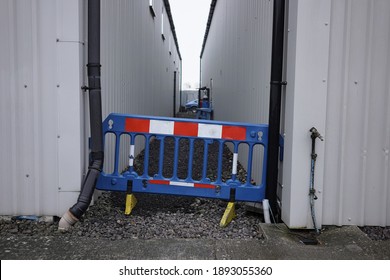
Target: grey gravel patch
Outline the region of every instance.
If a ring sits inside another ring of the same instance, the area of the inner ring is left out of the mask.
[[[112,240],[131,238],[140,239],[179,238],[190,239],[194,238],[211,239],[237,238],[248,239],[263,239],[263,234],[260,228],[260,217],[246,212],[242,204],[238,202],[236,211],[237,216],[227,228],[220,228],[219,223],[226,206],[226,202],[208,199],[164,195],[142,194],[135,194],[138,202],[130,216],[124,215],[125,195],[121,193],[104,193],[97,203],[91,207],[81,221],[74,226],[71,233],[80,236],[100,238],[108,238]]]
[[[359,227],[359,229],[363,231],[370,239],[379,241],[380,240],[390,240],[390,226],[385,227],[375,226],[365,226],[363,227]]]
[[[113,192],[104,192],[95,203],[91,206],[80,220],[70,231],[61,234],[57,231],[58,219],[44,223],[37,221],[20,220],[0,221],[0,235],[20,234],[33,236],[66,234],[72,236],[94,238],[106,238],[111,240],[132,239],[170,239],[174,238],[191,239],[246,239],[259,240],[264,238],[260,225],[263,217],[259,214],[246,211],[245,202],[236,202],[236,217],[225,229],[219,226],[220,221],[228,202],[214,199],[154,194],[135,194],[138,201],[130,216],[124,215],[125,201],[125,193]],[[209,164],[207,170],[207,176],[215,181],[217,167],[218,143],[209,146]],[[172,151],[174,147],[172,139],[167,139],[165,146],[164,166],[163,175],[172,171],[173,155]],[[223,169],[222,180],[225,181],[231,178],[231,171],[232,154],[226,146],[223,151]],[[159,142],[155,141],[150,144],[151,163],[148,170],[152,175],[158,171]],[[200,178],[203,168],[203,158],[195,157],[192,173],[194,177]],[[188,163],[188,144],[184,141],[180,148],[180,160]],[[135,168],[137,172],[142,173],[144,153],[142,151],[135,161]],[[237,177],[241,182],[245,182],[247,173],[239,163]],[[181,164],[178,173],[178,178],[185,178],[187,174],[185,164]],[[203,144],[196,142],[194,148],[195,154],[199,154],[203,149]]]
[[[193,239],[263,239],[264,235],[260,227],[261,216],[246,211],[243,203],[237,203],[236,208],[237,217],[225,228],[220,228],[219,223],[227,203],[222,201],[210,199],[175,196],[146,194],[135,194],[138,202],[131,215],[124,215],[125,193],[112,193],[106,192],[92,205],[81,219],[69,232],[63,233],[57,231],[58,220],[48,223],[23,220],[0,221],[0,235],[4,236],[17,234],[22,235],[37,236],[65,235],[94,238],[106,238],[111,240],[132,239],[170,239],[174,238]]]
[[[227,203],[217,200],[198,198],[162,195],[135,194],[139,202],[130,216],[124,215],[124,209],[125,193],[107,193],[103,194],[95,204],[91,206],[81,220],[68,232],[58,232],[58,218],[50,222],[42,222],[12,219],[8,220],[0,220],[0,236],[14,236],[18,235],[45,238],[51,236],[99,238],[112,240],[131,239],[168,239],[172,238],[195,239],[233,239],[260,240],[265,238],[260,226],[262,221],[259,215],[245,211],[244,203],[237,203],[237,217],[225,228],[219,228],[219,221]],[[370,239],[380,241],[389,240],[390,227],[365,226],[360,228]],[[358,248],[347,248],[353,250]]]

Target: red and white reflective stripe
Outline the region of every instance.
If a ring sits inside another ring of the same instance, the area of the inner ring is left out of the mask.
[[[150,120],[150,124],[149,133],[158,134],[164,134],[173,135],[174,131],[174,121],[166,121],[154,120]]]
[[[221,139],[222,137],[222,132],[223,126],[221,125],[200,124],[199,124],[198,129],[198,137],[213,138],[217,139]]]
[[[181,136],[200,137],[217,139],[240,140],[246,140],[246,127],[240,126],[235,126],[212,124],[208,124],[192,122],[166,121],[164,120],[153,120],[137,118],[126,118],[125,123],[125,131],[130,132],[144,133],[159,134]]]
[[[151,180],[147,181],[151,184],[166,185],[178,186],[185,187],[206,188],[213,189],[215,188],[215,186],[211,184],[197,183],[182,182],[178,181],[160,180]]]

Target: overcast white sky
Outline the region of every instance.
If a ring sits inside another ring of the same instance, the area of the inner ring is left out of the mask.
[[[212,0],[169,0],[169,1],[174,22],[180,50],[182,58],[182,75],[183,89],[186,89],[186,84],[190,83],[194,87],[198,87],[200,66],[199,64],[201,48],[205,32],[211,1]]]

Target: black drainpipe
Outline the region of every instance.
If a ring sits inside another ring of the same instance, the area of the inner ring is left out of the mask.
[[[177,79],[176,75],[177,77],[177,73],[178,72],[174,71],[174,81],[173,85],[174,83],[173,94],[173,117],[176,117],[176,90]]]
[[[101,88],[100,41],[100,0],[88,0],[88,62],[87,66],[88,72],[88,87],[86,88],[89,92],[90,130],[91,128],[91,160],[88,168],[88,172],[82,184],[81,191],[76,204],[74,205],[64,214],[59,223],[59,229],[66,230],[76,223],[85,212],[89,206],[94,192],[97,180],[102,170],[104,158],[102,123]]]
[[[280,215],[277,200],[278,173],[279,155],[280,114],[281,112],[281,96],[282,86],[287,84],[282,81],[283,70],[284,38],[284,27],[285,5],[285,0],[274,0],[273,21],[272,46],[271,71],[270,94],[269,117],[268,155],[267,162],[267,169],[266,198],[269,200],[270,206],[276,223],[280,221]]]

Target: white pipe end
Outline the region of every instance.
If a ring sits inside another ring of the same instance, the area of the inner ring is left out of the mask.
[[[77,221],[78,223],[78,219],[68,210],[62,217],[59,222],[58,229],[58,230],[62,231],[66,231],[70,229]]]
[[[270,208],[268,199],[264,199],[262,202],[263,206],[263,210],[264,220],[266,224],[270,224],[271,223],[270,216]]]

